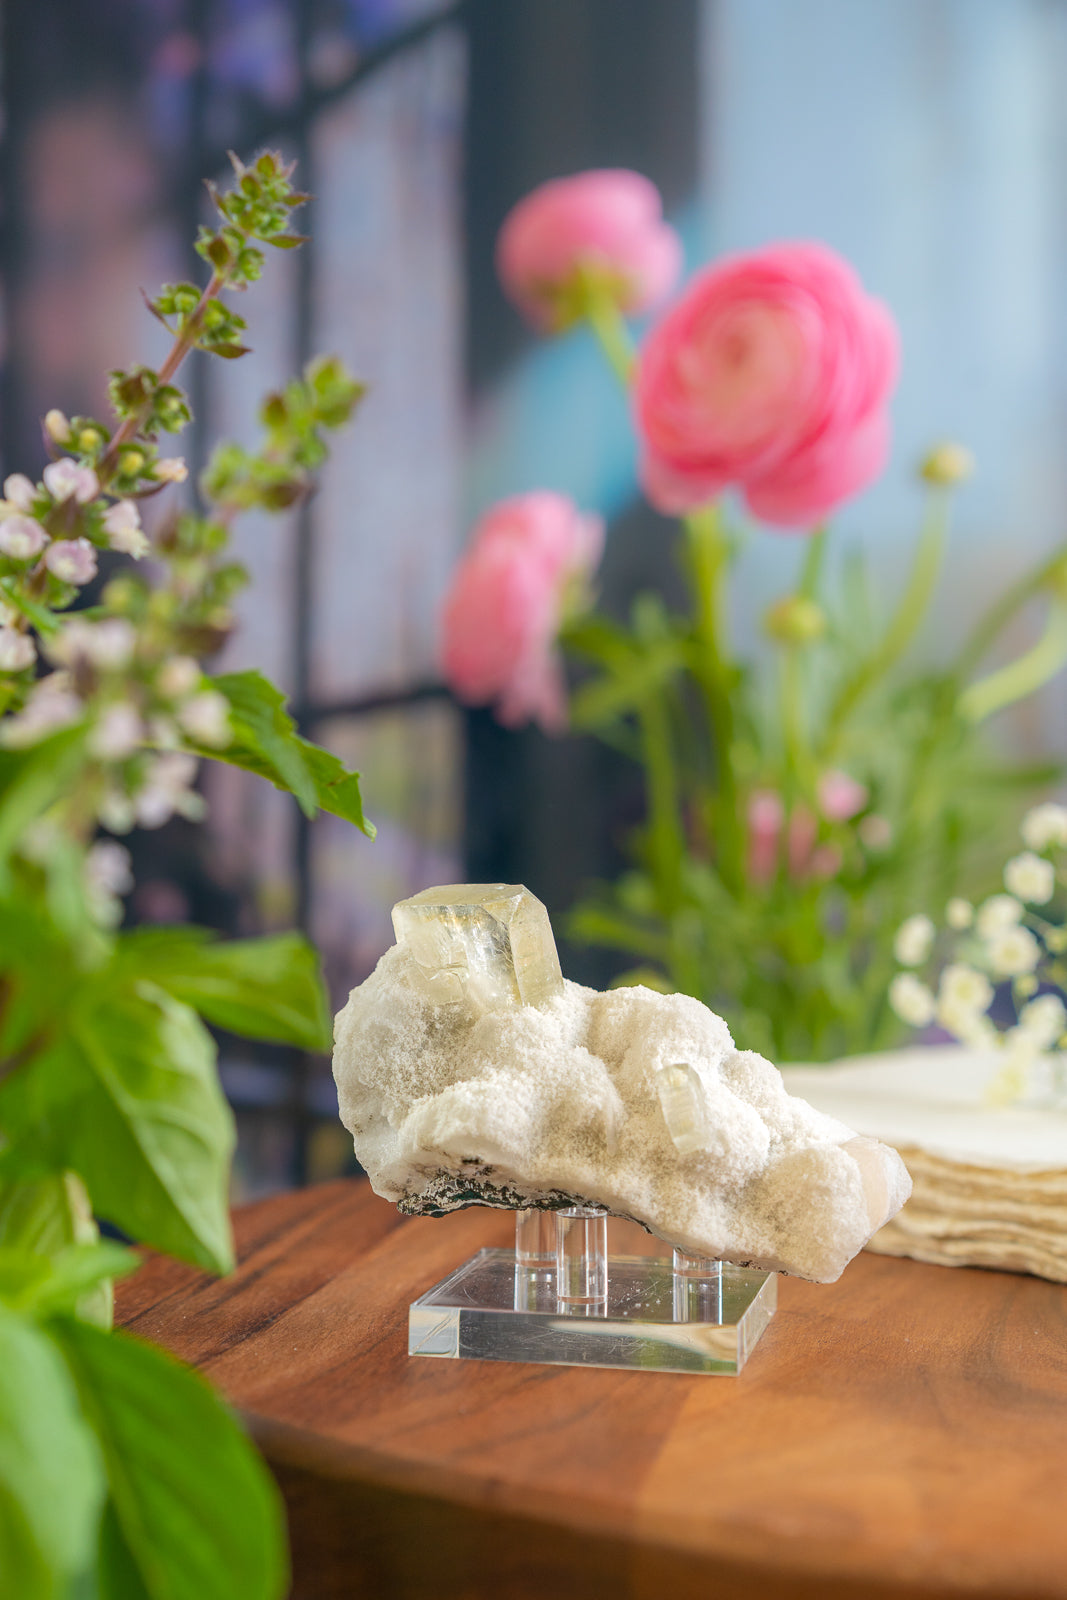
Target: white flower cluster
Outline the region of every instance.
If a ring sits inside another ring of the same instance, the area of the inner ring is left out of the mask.
[[[1067,1049],[1067,1009],[1059,991],[1067,990],[1067,964],[1058,959],[1067,946],[1065,931],[1034,908],[1049,906],[1061,881],[1055,856],[1067,848],[1067,807],[1048,802],[1027,812],[1020,829],[1026,849],[1006,862],[1003,874],[1005,892],[993,894],[977,906],[956,896],[945,907],[944,925],[960,946],[958,956],[943,966],[935,985],[916,972],[931,960],[938,942],[938,931],[930,917],[920,913],[906,918],[897,931],[893,951],[902,969],[891,981],[888,998],[895,1013],[910,1026],[922,1029],[935,1023],[962,1042],[975,1048],[1007,1051],[1014,1093],[1024,1078],[1026,1066],[1041,1052]],[[989,1015],[998,984],[1010,983],[1017,1020],[1001,1031]]]

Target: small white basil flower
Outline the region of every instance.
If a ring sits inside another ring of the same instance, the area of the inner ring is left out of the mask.
[[[153,468],[153,474],[157,481],[169,483],[182,483],[188,478],[188,469],[183,458],[179,457],[161,459],[156,461]]]
[[[185,734],[198,743],[214,748],[224,748],[231,742],[232,732],[229,720],[230,705],[225,696],[215,690],[207,690],[194,696],[179,707],[176,713],[177,721]]]
[[[84,504],[94,499],[99,493],[99,482],[93,469],[82,466],[69,457],[46,465],[43,474],[45,486],[54,500],[61,503],[73,498],[79,503]]]
[[[49,546],[44,556],[45,564],[52,573],[62,581],[80,586],[89,582],[97,574],[97,559],[95,549],[86,538],[56,541]]]
[[[27,512],[31,509],[36,493],[36,486],[26,475],[19,473],[10,474],[4,481],[3,490],[5,500],[21,512]]]
[[[193,657],[180,655],[171,658],[160,667],[156,679],[156,685],[162,697],[172,700],[182,699],[192,694],[198,687],[202,679],[202,672],[199,664]]]
[[[60,670],[38,680],[22,712],[0,721],[0,742],[10,748],[25,748],[63,727],[78,721],[84,714],[84,704],[73,690],[69,674]]]
[[[1005,864],[1003,876],[1006,888],[1019,899],[1029,904],[1045,904],[1051,899],[1055,889],[1055,869],[1050,861],[1028,850],[1011,859]]]
[[[0,672],[10,673],[22,671],[32,666],[36,659],[36,652],[32,639],[26,634],[7,627],[0,627]]]
[[[935,935],[935,928],[930,918],[922,914],[916,914],[905,920],[898,929],[894,943],[894,952],[898,961],[904,966],[917,966],[925,962],[931,951]]]
[[[85,865],[86,882],[94,889],[111,895],[124,895],[132,889],[134,884],[130,852],[123,846],[112,840],[98,840],[88,849]]]
[[[47,542],[47,535],[39,522],[25,515],[17,514],[0,521],[0,552],[14,560],[27,560],[38,555]]]
[[[1024,908],[1019,900],[1008,894],[996,894],[985,900],[979,908],[976,917],[976,929],[981,938],[986,939],[1001,931],[1017,925],[1022,919]]]
[[[1011,978],[1033,972],[1038,963],[1041,953],[1039,944],[1029,929],[1017,925],[1004,928],[991,936],[987,943],[987,955],[993,976],[1000,978]]]
[[[133,755],[143,743],[145,730],[141,719],[135,707],[127,702],[119,702],[106,707],[89,737],[88,746],[92,754],[101,760],[122,761]]]
[[[146,784],[135,798],[134,809],[137,822],[144,828],[159,828],[176,813],[196,821],[205,810],[203,798],[192,790],[198,766],[197,758],[185,752],[166,752],[156,757],[150,767]]]
[[[1024,843],[1032,850],[1040,851],[1052,846],[1067,846],[1067,807],[1053,802],[1045,802],[1031,809],[1023,818],[1020,829]]]
[[[54,443],[62,445],[69,441],[71,429],[69,421],[63,412],[54,408],[46,413],[44,420],[44,428],[49,437]]]
[[[935,1002],[932,991],[911,972],[896,974],[889,987],[889,1001],[894,1011],[903,1021],[914,1027],[924,1027],[933,1020],[935,1012]]]
[[[961,1042],[973,1048],[992,1049],[997,1048],[997,1032],[989,1019],[980,1011],[960,1000],[949,997],[939,1001],[936,1014],[938,1023]]]
[[[107,534],[111,548],[139,560],[150,550],[150,544],[142,529],[137,505],[132,500],[122,499],[107,508],[103,518],[103,526]]]

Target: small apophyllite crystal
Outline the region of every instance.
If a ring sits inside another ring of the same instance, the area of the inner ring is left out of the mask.
[[[542,1005],[563,991],[563,979],[546,907],[522,885],[489,884],[485,885],[451,885],[428,889],[393,906],[392,919],[397,941],[414,959],[416,980],[435,1003],[468,1002],[481,1012],[505,1005]]]
[[[878,1228],[898,1211],[911,1191],[906,1169],[895,1152],[788,1094],[776,1068],[755,1053],[736,1050],[724,1021],[692,997],[632,987],[602,993],[562,980],[545,908],[521,886],[465,885],[427,890],[393,910],[398,941],[336,1019],[334,1063],[341,1115],[375,1190],[411,1214],[437,1214],[475,1203],[513,1208],[596,1205],[637,1221],[684,1252],[832,1281]]]

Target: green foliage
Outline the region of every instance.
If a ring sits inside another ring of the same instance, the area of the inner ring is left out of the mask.
[[[52,1335],[73,1376],[85,1414],[96,1436],[107,1479],[110,1510],[103,1529],[109,1556],[100,1599],[136,1594],[157,1600],[277,1600],[287,1591],[281,1509],[277,1491],[221,1402],[202,1378],[150,1345],[122,1333],[108,1335],[84,1323],[66,1318],[52,1324]],[[138,1588],[117,1577],[116,1569],[136,1572]]]
[[[351,823],[373,838],[375,828],[364,818],[357,774],[348,773],[339,759],[300,737],[285,709],[285,697],[257,672],[251,671],[217,677],[213,683],[229,702],[233,739],[217,758],[261,775],[279,788],[292,793],[308,817],[321,808]]]
[[[83,1414],[71,1375],[53,1341],[29,1319],[0,1304],[0,1570],[6,1594],[19,1600],[65,1600],[70,1583],[91,1566],[106,1485],[99,1450]]]
[[[129,858],[110,835],[204,812],[194,783],[198,758],[223,760],[263,776],[294,797],[309,817],[324,808],[374,836],[363,812],[358,775],[299,735],[279,692],[256,672],[210,677],[203,666],[233,631],[232,603],[247,576],[229,552],[231,522],[245,508],[281,509],[310,492],[331,431],[348,421],[363,390],[335,358],[321,358],[262,406],[263,446],[255,453],[221,445],[203,482],[205,509],[158,516],[150,539],[138,508],[186,477],[184,462],[160,457],[157,436],[182,430],[192,413],[174,375],[194,348],[229,360],[243,355],[245,322],[220,296],[259,277],[266,245],[286,249],[302,242],[287,226],[301,201],[280,158],[265,153],[249,168],[235,160],[235,187],[215,197],[220,222],[198,244],[213,270],[208,284],[166,284],[149,307],[175,340],[158,370],[139,364],[110,374],[113,424],[49,411],[43,433],[57,461],[38,484],[10,475],[4,515],[18,514],[26,550],[0,556],[6,668],[0,666],[0,1501],[0,1590],[21,1600],[273,1600],[286,1590],[283,1517],[273,1484],[235,1421],[201,1379],[153,1348],[111,1331],[112,1279],[137,1264],[132,1251],[100,1240],[97,1216],[136,1241],[216,1273],[234,1265],[227,1200],[234,1122],[219,1085],[211,1026],[316,1052],[330,1048],[329,1008],[314,949],[298,934],[228,942],[195,927],[119,931]],[[66,618],[105,550],[153,561],[147,575],[127,564],[109,578],[98,603]]]

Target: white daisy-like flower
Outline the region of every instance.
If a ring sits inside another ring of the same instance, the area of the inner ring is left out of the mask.
[[[73,498],[81,505],[94,500],[99,493],[99,480],[92,468],[82,466],[70,458],[63,458],[46,466],[43,473],[44,484],[55,501],[61,503]]]
[[[36,651],[32,639],[26,634],[9,627],[0,627],[0,672],[18,672],[32,666],[36,659]]]
[[[141,525],[138,507],[134,501],[124,498],[109,506],[103,517],[103,526],[108,536],[110,547],[115,550],[127,554],[138,560],[148,553],[150,545]]]
[[[1025,909],[1019,900],[1008,894],[996,894],[986,899],[978,909],[976,917],[976,927],[978,933],[984,940],[1003,930],[1016,926],[1022,919]]]
[[[896,974],[889,987],[889,1000],[892,1007],[901,1020],[914,1027],[924,1027],[933,1020],[935,1012],[935,1001],[931,990],[910,971]]]
[[[962,931],[970,927],[974,920],[974,909],[972,903],[961,897],[954,897],[948,901],[945,913],[946,921],[949,927],[958,931]]]
[[[47,535],[39,522],[28,516],[17,514],[3,519],[0,523],[0,552],[15,560],[27,560],[39,554],[47,542]]]
[[[917,966],[925,962],[931,951],[936,931],[930,918],[922,914],[915,914],[904,921],[897,932],[894,943],[894,952],[898,961],[904,966]]]
[[[1006,887],[1012,895],[1029,904],[1045,904],[1051,899],[1055,888],[1055,870],[1051,862],[1039,855],[1029,851],[1015,856],[1005,864],[1003,876]]]
[[[1039,944],[1029,929],[1017,925],[1003,928],[988,939],[986,949],[991,970],[994,976],[1000,978],[1011,978],[1033,972],[1039,961],[1041,952]]]
[[[1031,1001],[1022,1008],[1019,1014],[1019,1028],[1043,1049],[1050,1048],[1058,1042],[1067,1028],[1067,1009],[1058,995],[1045,994]]]
[[[938,1022],[957,1039],[973,1048],[992,1049],[997,1047],[997,1033],[993,1025],[983,1012],[958,999],[946,998],[938,1002],[936,1013]]]
[[[31,509],[36,493],[36,486],[26,475],[19,473],[7,475],[3,485],[4,499],[19,512],[27,512]]]
[[[939,999],[961,1005],[980,1013],[985,1011],[992,1001],[994,993],[993,988],[986,974],[966,963],[951,963],[943,970],[939,985]]]
[[[1053,802],[1045,802],[1031,809],[1023,818],[1020,830],[1024,842],[1031,850],[1040,851],[1053,846],[1067,846],[1067,807]]]

